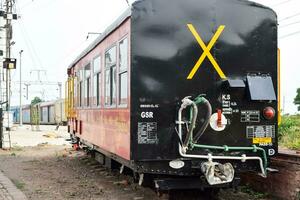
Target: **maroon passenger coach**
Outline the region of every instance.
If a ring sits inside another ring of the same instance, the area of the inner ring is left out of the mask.
[[[122,169],[126,167],[132,169],[142,183],[145,176],[153,176],[156,187],[161,189],[176,188],[199,188],[215,186],[221,187],[235,184],[241,171],[256,171],[266,178],[269,165],[269,159],[277,154],[278,148],[277,135],[278,129],[279,107],[277,29],[277,15],[269,8],[246,0],[216,0],[212,1],[200,0],[141,0],[136,2],[109,27],[84,51],[71,64],[68,69],[68,80],[66,85],[68,126],[74,145],[87,148],[94,151],[103,164],[109,164],[113,161],[119,163]]]

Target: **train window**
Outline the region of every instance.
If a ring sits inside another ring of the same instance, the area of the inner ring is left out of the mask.
[[[120,95],[119,96],[119,104],[122,105],[127,105],[128,91],[128,79],[127,72],[126,72],[124,73],[123,73],[119,75],[120,79],[119,84],[120,84],[119,91]]]
[[[94,77],[94,99],[97,101],[93,104],[99,106],[100,106],[101,102],[100,99],[101,101],[101,86],[100,88],[101,84],[101,72],[99,72],[95,74]]]
[[[81,82],[84,78],[84,70],[80,70],[79,73],[80,71],[79,76],[79,78]]]
[[[86,105],[86,106],[90,106],[90,78],[87,78],[86,81],[86,102],[87,100]]]
[[[110,69],[107,69],[105,72],[105,105],[110,105]]]
[[[102,86],[101,88],[102,84],[102,73],[101,72],[97,74],[97,83],[98,87],[97,92],[97,105],[100,106],[101,104],[101,90]]]
[[[116,103],[116,66],[109,67],[111,68],[106,69],[105,74],[105,105],[109,106],[117,104]]]
[[[105,57],[105,64],[106,68],[112,66],[116,64],[116,46],[114,46],[106,52]]]
[[[111,106],[116,104],[116,59],[116,46],[114,46],[105,53],[105,105],[107,106]]]
[[[83,86],[82,81],[80,81],[79,86],[79,107],[83,106],[82,105],[82,101],[83,97],[82,96]]]
[[[85,85],[84,89],[85,93],[85,97],[84,95],[86,101],[85,105],[88,106],[90,106],[90,79],[91,71],[90,73],[91,69],[90,64],[89,64],[84,68],[85,74]]]
[[[116,65],[112,67],[111,70],[111,74],[112,72],[111,77],[112,82],[111,93],[112,94],[111,97],[112,95],[111,101],[112,103],[110,104],[115,105],[116,103],[116,90],[117,92],[116,87]]]
[[[84,71],[85,75],[85,79],[86,78],[90,77],[91,72],[91,68],[89,63],[86,67],[85,65]]]
[[[101,86],[100,88],[101,82],[101,58],[99,55],[98,57],[94,59],[93,64],[93,78],[94,76],[93,85],[93,91],[94,105],[95,105],[99,106],[101,103],[100,99],[101,97]]]
[[[95,74],[101,70],[101,60],[100,56],[99,56],[95,58],[93,62],[93,70],[94,74]]]
[[[120,72],[126,71],[128,66],[128,41],[126,37],[125,39],[120,42],[119,45],[119,52]]]
[[[120,42],[119,45],[119,104],[122,105],[127,105],[128,91],[128,76],[127,72],[128,64],[128,39],[126,38]]]

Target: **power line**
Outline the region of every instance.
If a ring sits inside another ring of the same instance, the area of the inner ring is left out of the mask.
[[[300,31],[297,31],[292,33],[279,37],[279,39],[283,39],[294,35],[300,34]]]
[[[39,3],[41,4],[37,7],[39,8],[38,11],[40,11],[47,8],[56,1],[58,0],[49,0],[45,2],[41,1],[37,1],[37,3],[42,2],[44,3]],[[18,6],[19,13],[22,13],[22,10],[26,9],[26,8],[31,6],[34,5],[34,1],[30,1],[32,2],[28,2],[28,3],[21,6],[22,7]],[[19,1],[21,0],[17,0]]]
[[[27,31],[25,24],[24,25],[23,20],[19,20],[18,22],[19,22],[20,29],[23,35],[25,40],[26,40],[26,44],[29,48],[30,49],[30,53],[32,53],[31,57],[32,56],[34,56],[36,61],[38,62],[39,66],[41,66],[41,68],[44,68],[43,64],[35,48],[34,44],[31,39]],[[21,10],[18,5],[17,6],[18,10]],[[47,80],[47,75],[46,78]]]
[[[39,57],[37,53],[34,45],[30,37],[24,24],[23,21],[20,20],[19,22],[22,32],[28,37],[26,37],[28,41],[30,46],[31,46],[31,49],[38,62],[39,66],[41,66],[43,69],[43,65],[40,58]]]
[[[279,20],[279,22],[281,22],[292,18],[300,15],[300,13],[297,13],[292,15]]]
[[[27,35],[25,33],[25,31],[24,31],[22,26],[21,25],[20,21],[18,21],[19,27],[24,40],[26,46],[27,46],[29,54],[28,54],[30,57],[32,62],[36,67],[37,63],[36,65],[36,59],[34,58],[34,54],[27,38]]]
[[[277,6],[288,3],[289,2],[293,0],[285,0],[287,1],[283,1],[283,2],[272,5],[270,6],[273,7]]]
[[[292,25],[299,24],[300,24],[300,21],[295,21],[297,22],[293,22],[288,24],[280,25],[280,28],[284,28]]]

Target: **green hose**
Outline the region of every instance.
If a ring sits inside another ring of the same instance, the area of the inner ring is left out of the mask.
[[[268,163],[267,157],[265,149],[264,149],[260,147],[256,147],[258,146],[254,145],[251,147],[234,147],[225,145],[223,146],[218,146],[206,145],[202,145],[198,144],[190,143],[191,151],[194,148],[208,149],[223,150],[226,152],[230,151],[241,150],[246,150],[255,152],[260,151],[262,152],[264,163],[264,169],[266,173],[266,170]]]
[[[226,151],[224,152],[239,150],[243,150],[255,152],[260,151],[262,152],[264,163],[264,168],[266,174],[266,170],[268,163],[267,157],[265,149],[258,147],[255,145],[254,145],[251,147],[234,147],[225,145],[223,146],[204,145],[199,144],[195,144],[193,141],[193,132],[192,132],[189,139],[189,143],[188,147],[189,147],[191,151],[194,148],[208,149],[221,150]],[[199,95],[194,101],[196,105],[200,104],[204,102],[205,102],[205,97],[204,99],[203,95]],[[193,113],[193,109],[191,106],[190,111],[190,122],[192,121]]]

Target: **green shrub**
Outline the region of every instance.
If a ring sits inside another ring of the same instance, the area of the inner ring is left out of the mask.
[[[299,150],[300,148],[300,115],[297,115],[291,116],[286,115],[282,117],[282,121],[280,126],[279,127],[279,145],[286,148]]]

